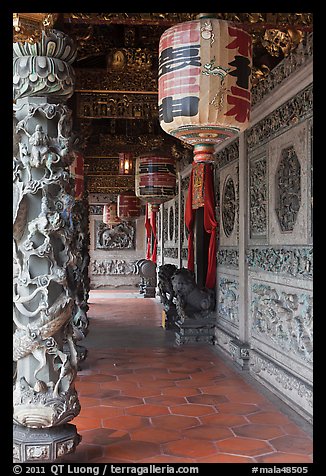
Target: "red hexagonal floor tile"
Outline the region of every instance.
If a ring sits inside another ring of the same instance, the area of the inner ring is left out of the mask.
[[[273,451],[273,448],[266,442],[262,440],[249,438],[234,437],[216,443],[218,449],[225,453],[230,453],[238,455],[251,456],[256,456]]]
[[[168,415],[164,416],[152,417],[152,422],[153,426],[164,429],[179,430],[199,425],[199,422],[197,418],[188,416]]]
[[[177,440],[181,438],[180,432],[169,429],[170,430],[165,430],[158,428],[154,428],[148,427],[150,428],[135,430],[130,433],[130,439],[138,441],[146,441],[158,443],[166,443],[172,441]]]
[[[214,406],[210,405],[191,404],[186,404],[184,405],[180,405],[172,406],[171,405],[170,410],[172,414],[180,415],[195,416],[201,416],[209,414],[216,414],[216,410]]]
[[[269,440],[284,435],[284,431],[279,426],[273,425],[253,424],[244,425],[239,427],[233,428],[234,433],[238,436],[245,437],[258,438],[264,440]]]
[[[185,438],[185,439],[168,443],[164,445],[164,453],[177,456],[184,456],[194,458],[199,458],[215,454],[217,451],[215,445],[211,442],[206,440],[189,438]]]
[[[299,436],[291,435],[293,436],[288,435],[273,439],[271,442],[270,442],[275,449],[282,452],[289,453],[309,455],[312,454],[313,450],[312,440],[309,438]]]
[[[137,462],[141,460],[160,455],[161,453],[159,445],[155,443],[143,441],[125,441],[112,444],[105,448],[104,456],[107,457],[107,461],[111,461],[111,458],[117,459],[122,461],[131,462]]]

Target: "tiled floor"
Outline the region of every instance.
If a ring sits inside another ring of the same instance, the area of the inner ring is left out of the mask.
[[[310,428],[299,418],[294,419],[273,400],[266,397],[266,392],[262,393],[236,369],[217,354],[213,347],[202,345],[175,347],[173,332],[164,330],[161,326],[161,306],[155,299],[142,299],[138,293],[127,292],[91,291],[88,315],[90,319],[89,334],[81,344],[87,347],[88,355],[77,378],[76,384],[82,409],[78,417],[73,420],[82,439],[74,454],[66,456],[62,461],[74,463],[204,463],[233,462],[264,463],[312,463],[312,442]]]

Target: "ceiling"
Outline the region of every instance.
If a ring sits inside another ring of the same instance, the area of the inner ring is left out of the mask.
[[[85,170],[89,192],[117,193],[134,187],[134,177],[118,175],[118,152],[131,152],[135,155],[146,152],[155,147],[163,148],[177,158],[182,157],[192,161],[192,148],[165,133],[160,127],[158,119],[157,92],[158,48],[160,37],[166,29],[178,23],[195,19],[199,13],[60,13],[58,14],[17,14],[21,15],[47,15],[50,25],[66,33],[75,39],[78,50],[77,57],[73,65],[76,73],[76,84],[75,93],[68,103],[74,112],[74,125],[81,138],[81,145],[85,158]],[[285,57],[291,53],[312,29],[312,13],[213,13],[213,17],[239,23],[253,36],[253,58],[252,85],[265,80],[271,70]],[[25,32],[22,28],[19,33],[16,31],[16,41],[23,41],[18,35]]]

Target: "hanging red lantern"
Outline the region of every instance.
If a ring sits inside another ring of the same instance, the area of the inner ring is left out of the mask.
[[[139,198],[135,194],[133,191],[127,191],[118,195],[117,200],[117,214],[120,219],[128,221],[134,220],[141,215],[141,202]]]
[[[73,152],[74,159],[72,163],[69,168],[71,177],[73,177],[75,186],[74,185],[74,190],[75,200],[80,200],[83,198],[84,188],[84,159],[83,155],[76,151]]]
[[[250,35],[238,26],[230,22],[208,17],[212,14],[201,14],[201,18],[174,26],[165,31],[159,41],[159,70],[158,79],[159,91],[158,100],[160,125],[165,132],[181,140],[194,146],[194,162],[213,162],[214,146],[225,140],[236,136],[248,127],[251,103],[250,82],[252,59],[252,43]]]
[[[135,195],[145,202],[151,204],[152,208],[152,211],[157,211],[160,204],[173,198],[176,193],[176,168],[175,159],[167,156],[167,155],[158,151],[154,151],[147,154],[144,154],[136,158],[135,183]]]
[[[123,153],[119,153],[119,175],[131,175],[133,172],[133,154],[124,152]]]
[[[117,204],[113,202],[110,203],[103,206],[103,221],[106,225],[111,226],[117,225],[117,224],[121,223],[121,219],[117,216]]]

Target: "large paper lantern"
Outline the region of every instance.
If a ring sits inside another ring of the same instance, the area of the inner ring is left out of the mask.
[[[103,211],[103,221],[106,225],[111,226],[117,225],[117,224],[121,223],[121,219],[117,216],[117,204],[113,202],[112,202],[105,205],[104,204]]]
[[[118,217],[122,220],[131,221],[137,219],[141,214],[141,202],[139,198],[135,194],[133,191],[127,191],[118,195],[117,200],[117,213]]]
[[[166,154],[155,151],[140,156],[136,159],[135,182],[135,193],[141,200],[152,205],[152,211],[158,210],[159,205],[173,198],[176,193],[176,168],[175,159],[167,156]]]
[[[250,35],[240,27],[230,22],[206,17],[176,25],[166,30],[160,38],[159,49],[158,100],[160,125],[165,132],[181,140],[194,146],[194,162],[212,162],[215,145],[236,136],[248,127],[251,103],[250,82],[252,59],[252,43]]]

